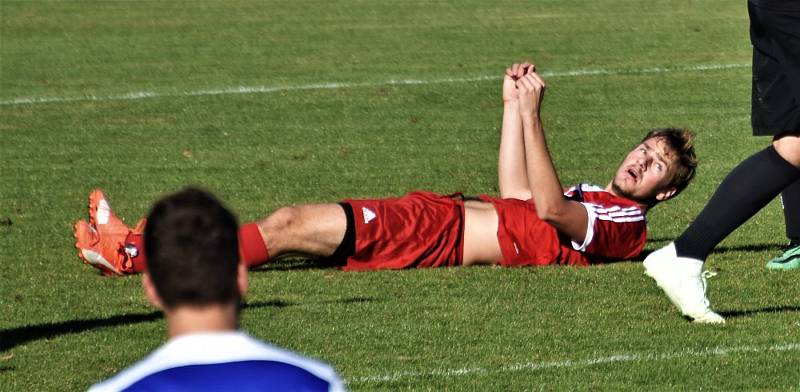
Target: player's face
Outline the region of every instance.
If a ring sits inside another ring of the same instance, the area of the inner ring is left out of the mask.
[[[670,186],[676,163],[676,154],[661,137],[646,140],[636,147],[627,155],[618,169],[612,182],[613,190],[620,195],[627,197],[633,200],[648,203],[654,200],[665,200],[674,194],[675,188]]]

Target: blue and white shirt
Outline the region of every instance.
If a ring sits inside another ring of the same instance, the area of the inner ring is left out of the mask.
[[[237,392],[256,391],[344,391],[344,385],[331,366],[261,342],[242,332],[231,331],[218,333],[199,333],[175,337],[139,362],[121,372],[114,377],[91,387],[89,392],[112,391],[233,391]]]

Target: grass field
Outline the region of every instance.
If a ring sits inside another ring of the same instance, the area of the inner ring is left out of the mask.
[[[246,222],[286,204],[396,195],[418,189],[496,194],[496,152],[501,111],[500,75],[509,62],[533,58],[549,83],[543,114],[550,147],[564,184],[586,181],[605,185],[625,152],[652,126],[686,126],[696,131],[701,166],[695,182],[681,196],[649,213],[649,251],[667,243],[688,225],[729,169],[767,144],[767,139],[749,137],[750,51],[745,3],[709,0],[487,1],[26,1],[0,0],[0,390],[79,391],[135,362],[165,340],[163,321],[142,296],[139,277],[105,279],[79,261],[70,236],[73,222],[86,216],[86,196],[94,186],[106,190],[117,213],[132,225],[160,195],[196,183],[215,191]],[[800,388],[799,273],[771,273],[763,265],[784,244],[781,206],[775,201],[721,244],[706,264],[720,273],[709,282],[712,305],[729,319],[725,326],[697,326],[682,318],[636,262],[586,268],[473,268],[345,273],[305,261],[288,261],[252,271],[249,305],[243,314],[243,328],[257,337],[333,364],[352,390],[783,390]]]

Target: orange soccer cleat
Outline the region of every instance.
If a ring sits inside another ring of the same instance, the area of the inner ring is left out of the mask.
[[[101,238],[97,230],[90,224],[83,220],[79,220],[74,227],[75,247],[79,250],[78,255],[84,262],[100,270],[105,276],[118,275],[122,275],[121,263],[120,259],[125,257],[119,251],[122,244],[119,240],[123,241],[127,235],[125,234],[116,238],[106,237]]]
[[[132,230],[120,219],[114,214],[103,192],[98,189],[94,189],[89,196],[89,224],[95,228],[102,236],[117,236],[121,234],[126,235]]]
[[[89,197],[89,222],[81,220],[76,223],[74,235],[76,241],[75,245],[79,250],[79,256],[86,263],[98,269],[106,276],[141,272],[143,268],[136,268],[133,258],[137,258],[140,253],[139,246],[130,243],[132,238],[140,238],[144,223],[140,221],[136,229],[132,230],[114,214],[105,196],[101,190],[93,190]]]

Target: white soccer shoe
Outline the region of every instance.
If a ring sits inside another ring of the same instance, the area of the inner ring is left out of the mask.
[[[650,254],[644,259],[645,274],[652,277],[676,307],[685,315],[691,318],[697,323],[708,323],[721,324],[725,322],[723,317],[711,310],[709,302],[705,295],[706,287],[706,278],[702,272],[703,261],[691,258],[678,257],[673,243],[670,244]]]

